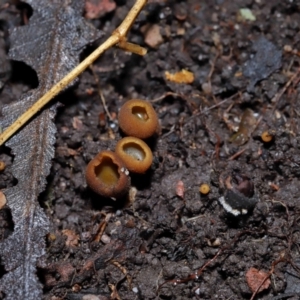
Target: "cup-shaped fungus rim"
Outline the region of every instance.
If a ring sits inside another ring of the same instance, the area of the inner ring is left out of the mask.
[[[199,188],[199,192],[203,195],[207,195],[210,191],[210,187],[209,184],[205,183],[202,183]]]
[[[127,192],[130,184],[130,180],[129,173],[124,163],[114,152],[110,151],[102,151],[96,155],[94,159],[91,160],[87,166],[85,175],[88,186],[95,192],[105,197],[119,198]]]
[[[118,121],[119,119],[119,125],[122,131],[127,135],[139,138],[144,139],[151,137],[156,131],[158,127],[158,118],[156,113],[153,107],[149,102],[142,100],[137,99],[133,99],[124,103],[119,112]]]
[[[261,138],[263,142],[268,143],[269,143],[273,140],[274,136],[269,131],[265,131],[261,134]]]
[[[144,173],[148,170],[152,163],[153,157],[152,152],[148,145],[145,142],[138,138],[132,137],[126,137],[117,142],[115,151],[118,156],[122,159],[126,166],[129,171],[136,173]]]

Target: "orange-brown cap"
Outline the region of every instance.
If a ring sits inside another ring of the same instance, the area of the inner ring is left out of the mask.
[[[158,125],[158,118],[156,113],[153,107],[149,102],[142,100],[137,99],[133,99],[126,102],[121,108],[119,112],[119,125],[122,130],[126,135],[133,136],[139,138],[144,139],[148,138],[154,134],[157,129]]]
[[[273,136],[271,132],[267,131],[265,131],[261,134],[261,138],[263,142],[268,143],[272,141],[273,140]]]
[[[206,183],[202,183],[204,184],[201,184],[199,188],[199,192],[204,195],[207,195],[210,191],[210,186]]]
[[[153,157],[152,152],[148,145],[145,142],[138,138],[132,137],[125,137],[118,142],[115,149],[116,153],[124,162],[128,170],[132,172],[139,173],[143,173],[148,170],[152,163]]]
[[[114,153],[110,151],[103,151],[98,153],[95,158],[90,161],[86,169],[86,181],[88,185],[92,190],[101,195],[105,197],[113,197],[117,198],[125,194],[128,190],[130,184],[130,180],[129,173],[125,165],[121,159]]]

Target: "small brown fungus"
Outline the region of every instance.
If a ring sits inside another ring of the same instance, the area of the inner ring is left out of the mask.
[[[146,101],[137,99],[133,99],[126,102],[121,108],[119,112],[119,125],[122,131],[127,135],[136,137],[141,139],[145,139],[150,137],[156,132],[158,125],[158,118],[156,113],[154,109],[150,103]]]
[[[0,190],[0,211],[6,204],[6,198],[3,192]]]
[[[199,188],[199,192],[204,195],[207,195],[210,191],[210,186],[208,184],[204,183],[202,184],[201,184]]]
[[[97,193],[105,197],[112,197],[117,198],[125,194],[128,190],[130,184],[130,180],[128,172],[122,160],[114,153],[110,151],[103,151],[98,153],[95,158],[90,161],[86,169],[86,174],[85,174],[87,183],[90,188]]]
[[[265,131],[261,134],[261,138],[263,142],[268,143],[272,141],[273,140],[273,136],[272,133],[269,132],[269,131]]]
[[[1,161],[0,162],[0,172],[5,170],[6,166],[5,162]]]
[[[118,142],[116,146],[116,153],[124,162],[128,170],[132,172],[139,173],[143,173],[147,171],[152,164],[153,156],[151,150],[145,142],[138,138],[132,137],[125,137]]]

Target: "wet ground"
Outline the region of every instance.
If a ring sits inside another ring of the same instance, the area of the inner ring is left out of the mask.
[[[82,74],[76,87],[62,94],[59,98],[62,103],[56,118],[57,132],[56,153],[46,191],[41,195],[40,203],[52,222],[52,228],[47,238],[47,267],[39,268],[38,275],[44,287],[44,299],[102,299],[250,299],[255,291],[254,285],[265,280],[266,288],[256,295],[255,299],[299,299],[299,246],[300,188],[299,86],[300,1],[222,1],[157,1],[148,4],[131,30],[129,40],[148,48],[148,54],[144,57],[125,53],[118,49],[111,49],[90,68]],[[105,199],[91,191],[86,184],[84,174],[88,162],[101,150],[113,150],[117,142],[123,135],[118,126],[117,115],[122,103],[133,98],[145,99],[152,103],[158,115],[160,126],[159,133],[147,141],[153,152],[152,168],[142,175],[131,175],[131,188],[128,197],[117,201]],[[12,63],[12,76],[3,77],[4,86],[0,93],[1,105],[15,100],[35,84],[19,71],[28,68],[19,63]],[[116,8],[91,22],[108,36],[126,15],[134,1],[116,1]],[[0,176],[1,190],[14,184],[10,171],[12,159],[8,148],[0,157],[8,166]],[[184,69],[194,73],[193,83],[178,83],[166,79],[166,72],[173,74]],[[9,7],[13,12],[1,11],[10,28],[19,24],[22,19],[22,9]],[[9,208],[0,210],[1,240],[8,236],[10,227]],[[198,191],[206,183],[210,190],[207,195]],[[253,273],[252,267],[264,273],[261,279]],[[86,55],[97,45],[92,45],[82,56]],[[1,59],[5,62],[5,51],[1,51]]]

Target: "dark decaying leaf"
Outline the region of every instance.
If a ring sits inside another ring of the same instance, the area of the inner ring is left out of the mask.
[[[16,186],[5,191],[7,202],[11,209],[14,223],[14,233],[0,245],[1,261],[7,272],[0,280],[0,290],[4,292],[7,299],[41,299],[42,291],[42,286],[36,275],[36,264],[45,251],[45,235],[48,231],[49,221],[36,199],[45,188],[46,178],[50,171],[51,161],[54,155],[54,148],[56,128],[53,121],[56,111],[56,104],[49,108],[44,110],[11,139],[7,144],[12,150],[15,156],[12,172],[19,182]],[[49,6],[49,0],[26,0],[33,7],[33,14],[27,26],[16,28],[11,34],[11,42],[10,57],[15,60],[23,61],[35,69],[39,80],[39,87],[25,95],[14,104],[4,107],[2,112],[3,118],[0,122],[1,127],[5,128],[10,124],[53,85],[78,64],[80,52],[84,46],[100,36],[98,32],[81,17],[83,5],[83,0],[53,0]]]
[[[10,61],[9,60],[6,53],[6,46],[5,41],[3,37],[1,37],[1,31],[0,34],[0,90],[4,85],[5,83],[8,79],[10,75],[11,69]]]
[[[243,75],[251,80],[250,81],[247,88],[248,92],[252,92],[256,83],[266,78],[274,72],[280,68],[282,61],[282,54],[280,50],[271,42],[262,36],[254,42],[252,47],[255,53],[243,66]]]

